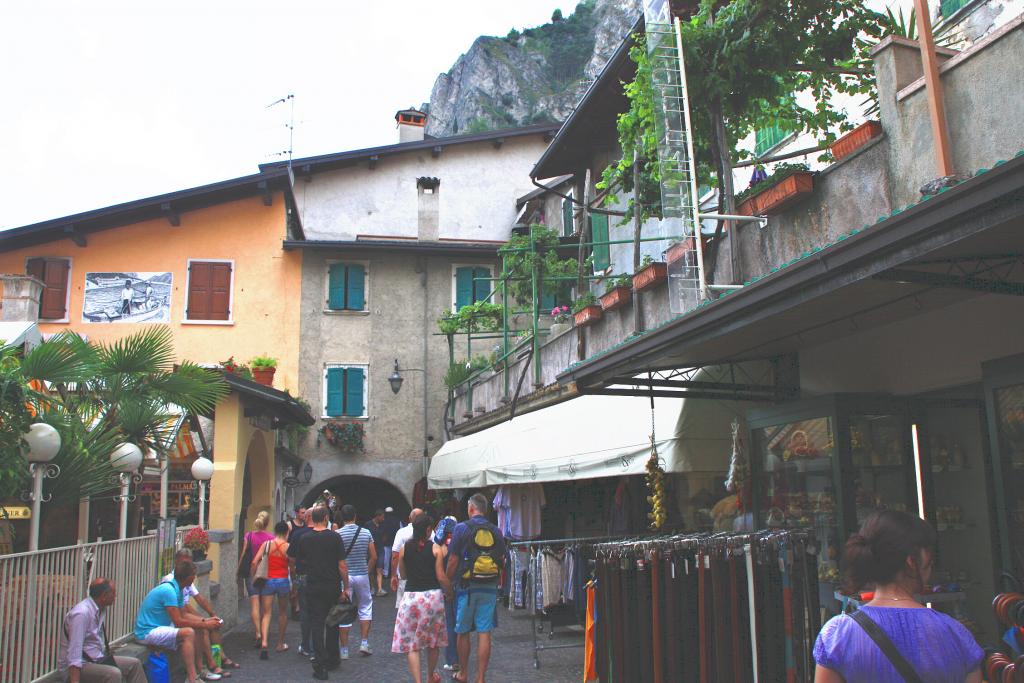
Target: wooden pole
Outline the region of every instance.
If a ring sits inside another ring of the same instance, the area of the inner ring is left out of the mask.
[[[928,4],[927,0],[914,0],[919,41],[931,122],[937,166],[940,177],[953,175],[950,141],[933,35],[931,28]]]

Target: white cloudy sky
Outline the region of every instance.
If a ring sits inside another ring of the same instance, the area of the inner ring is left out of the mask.
[[[432,83],[480,34],[503,35],[510,29],[543,24],[557,6],[568,15],[576,3],[559,0],[517,0],[513,2],[462,0],[409,1],[297,0],[290,2],[255,0],[0,0],[0,228],[12,227],[249,173],[287,147],[287,109],[265,105],[292,92],[296,95],[296,157],[395,142],[394,111],[428,100]]]

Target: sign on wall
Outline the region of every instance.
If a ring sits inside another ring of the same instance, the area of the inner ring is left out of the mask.
[[[172,272],[96,272],[85,274],[85,288],[83,300],[83,322],[110,323],[137,323],[142,322],[165,323],[170,321],[170,312]]]

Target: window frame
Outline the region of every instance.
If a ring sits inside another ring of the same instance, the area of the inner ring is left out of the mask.
[[[369,420],[370,389],[369,382],[370,375],[368,363],[339,362],[329,362],[324,363],[321,381],[321,420]],[[344,415],[344,402],[342,408],[342,414],[330,416],[327,412],[328,396],[328,375],[329,369],[339,369],[359,368],[363,370],[363,414],[359,416]]]
[[[61,318],[46,318],[42,317],[42,312],[43,296],[45,292],[45,281],[44,284],[44,290],[40,294],[39,311],[39,315],[38,319],[40,323],[65,324],[70,323],[70,294],[72,286],[73,257],[57,256],[26,256],[24,270],[26,274],[29,274],[28,266],[30,261],[40,259],[44,261],[66,261],[68,265],[67,278],[65,289],[64,316]]]
[[[186,325],[214,325],[229,326],[234,325],[234,287],[236,268],[235,260],[222,258],[188,258],[186,264],[186,285],[182,315],[181,324]],[[193,263],[225,263],[230,265],[229,293],[228,302],[228,316],[227,320],[205,319],[190,319],[188,315],[192,273],[191,268]]]
[[[450,310],[457,313],[457,273],[459,268],[487,268],[490,278],[494,278],[495,269],[493,264],[467,263],[460,262],[451,264],[451,306]],[[495,289],[493,281],[491,284],[491,292],[493,293]],[[474,299],[473,303],[477,303],[474,290]],[[491,303],[495,302],[492,296]]]
[[[329,258],[324,261],[323,292],[323,314],[328,315],[370,315],[370,260],[335,258]],[[344,308],[340,309],[330,309],[330,274],[331,266],[336,264],[355,265],[361,265],[364,270],[363,297],[364,301],[362,310]]]

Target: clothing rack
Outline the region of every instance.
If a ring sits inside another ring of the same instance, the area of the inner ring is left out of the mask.
[[[588,537],[510,541],[508,545],[511,551],[522,548],[531,550],[548,546],[594,546],[602,542],[630,540],[640,540],[645,537],[635,535],[626,537],[620,534],[616,535],[590,536]],[[537,621],[543,618],[542,611],[533,606],[530,610],[531,614],[531,627],[534,655],[534,669],[540,669],[539,653],[544,650],[579,648],[585,647],[583,642],[562,644],[545,644],[538,640],[538,633],[542,632],[543,624]],[[529,571],[530,580],[528,584],[528,599],[531,605],[535,604],[537,591],[536,578],[533,571]],[[549,633],[549,639],[554,638],[553,625]],[[511,581],[515,581],[516,577],[512,576]]]

